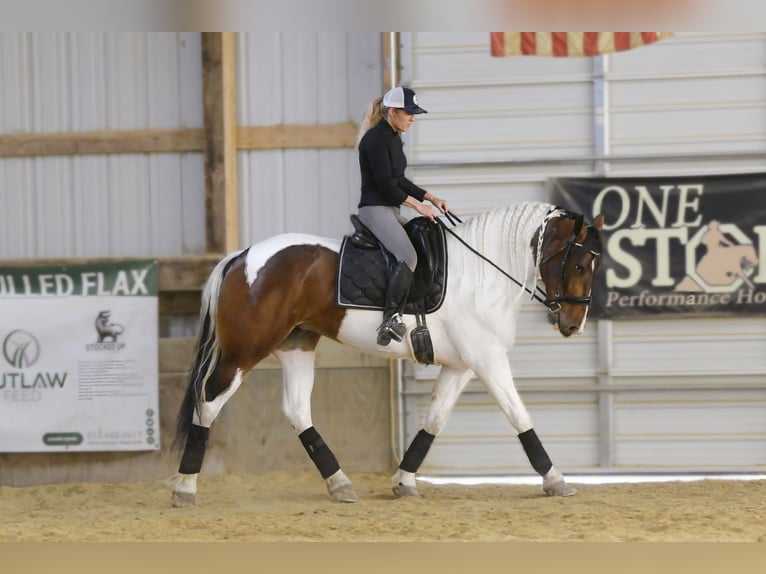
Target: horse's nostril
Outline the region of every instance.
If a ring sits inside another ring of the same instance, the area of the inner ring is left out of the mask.
[[[568,327],[568,331],[569,335],[573,335],[578,333],[579,329],[579,327],[575,325],[573,325]]]

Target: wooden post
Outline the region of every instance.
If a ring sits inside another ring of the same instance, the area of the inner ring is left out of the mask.
[[[237,160],[236,91],[234,32],[207,32],[202,34],[202,45],[204,129],[206,235],[206,250],[208,254],[222,254],[239,248],[237,197]]]

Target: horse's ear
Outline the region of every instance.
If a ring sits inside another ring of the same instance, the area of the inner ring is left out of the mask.
[[[602,213],[603,214],[598,214],[593,220],[591,224],[592,226],[598,230],[601,230],[603,226],[604,222],[604,214]]]

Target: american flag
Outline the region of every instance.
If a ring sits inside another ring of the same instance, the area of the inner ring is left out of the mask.
[[[656,42],[673,35],[671,32],[490,32],[491,55],[496,57],[517,56],[549,56],[556,57],[593,56],[631,49]]]

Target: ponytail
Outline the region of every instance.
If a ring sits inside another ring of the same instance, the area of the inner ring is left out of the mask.
[[[383,97],[377,97],[371,102],[366,111],[363,119],[361,123],[357,139],[356,146],[358,147],[362,138],[367,131],[381,120],[384,116],[386,108],[382,104]]]

